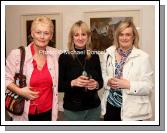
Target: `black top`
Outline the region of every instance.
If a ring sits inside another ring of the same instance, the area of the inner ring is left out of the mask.
[[[97,92],[103,85],[103,81],[102,76],[100,63],[99,56],[96,54],[92,54],[91,58],[86,60],[86,62],[85,69],[89,76],[90,74],[94,80],[95,79],[99,84],[99,89],[91,90],[86,90],[85,92],[85,88],[81,87],[71,87],[71,81],[82,75],[83,69],[81,66],[82,63],[84,66],[85,58],[85,54],[75,55],[78,56],[79,61],[75,58],[73,59],[71,55],[69,54],[64,53],[60,55],[59,60],[59,92],[64,92],[64,102],[63,106],[64,108],[65,109],[73,111],[81,111],[97,107],[100,105],[100,99]]]

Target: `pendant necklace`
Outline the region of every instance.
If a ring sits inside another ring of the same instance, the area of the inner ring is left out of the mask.
[[[82,72],[82,76],[84,76],[88,77],[88,74],[85,69],[86,63],[86,56],[84,59],[83,65],[81,62],[78,57],[77,55],[76,57],[77,61],[81,66],[83,70]],[[88,88],[85,87],[84,91],[87,92]]]
[[[84,63],[82,64],[77,55],[76,57],[77,61],[81,66],[83,70],[82,72],[82,76],[88,76],[88,74],[85,69],[86,65],[86,59],[84,57]]]

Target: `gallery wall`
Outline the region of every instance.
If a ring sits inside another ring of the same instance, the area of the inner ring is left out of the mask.
[[[118,11],[139,10],[140,14],[139,18],[141,37],[141,45],[140,45],[143,50],[150,54],[152,65],[153,63],[153,69],[155,69],[155,37],[155,10],[154,6],[147,6],[149,5],[141,6],[137,5],[125,6],[108,5],[104,6],[86,5],[85,6],[81,5],[74,6],[70,5],[63,5],[41,6],[33,5],[35,6],[29,5],[13,5],[9,6],[5,6],[5,17],[6,21],[5,25],[6,31],[6,56],[8,55],[11,50],[12,49],[17,48],[19,45],[24,44],[22,40],[23,40],[23,35],[21,35],[23,27],[22,22],[22,17],[26,15],[43,14],[57,14],[57,13],[61,15],[60,21],[61,23],[59,28],[61,30],[59,39],[61,44],[58,44],[60,50],[61,49],[66,49],[67,45],[68,33],[73,23],[79,20],[86,20],[85,16],[87,12],[97,12],[102,12],[104,11],[109,12]],[[153,93],[152,100],[153,110],[153,114],[154,114],[155,102],[154,91]],[[62,102],[62,95],[61,95],[60,98]],[[154,115],[153,116],[152,120],[154,120]]]

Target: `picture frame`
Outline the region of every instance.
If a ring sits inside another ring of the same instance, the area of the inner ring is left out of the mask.
[[[121,10],[103,11],[93,11],[85,12],[84,15],[85,20],[87,23],[91,31],[92,37],[92,46],[91,46],[93,50],[98,50],[102,51],[106,49],[110,46],[113,45],[114,37],[114,31],[119,21],[125,19],[132,19],[139,33],[140,38],[139,45],[141,41],[141,22],[140,18],[141,10],[139,9],[135,10]]]
[[[34,19],[39,16],[44,16],[49,17],[52,21],[54,25],[54,29],[53,36],[50,42],[49,41],[49,46],[56,48],[61,49],[62,45],[62,17],[60,13],[54,13],[52,14],[32,14],[22,15],[21,18],[21,41],[22,45],[28,46],[27,45],[32,41],[31,34],[31,24]]]

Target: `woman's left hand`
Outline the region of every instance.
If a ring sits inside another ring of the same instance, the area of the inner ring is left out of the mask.
[[[88,90],[92,90],[97,89],[99,85],[97,81],[93,79],[89,79],[89,82],[86,87]]]
[[[121,88],[130,89],[130,83],[127,79],[121,78],[120,79],[116,78],[112,78],[110,79],[114,82],[111,82],[111,87],[114,89]]]

